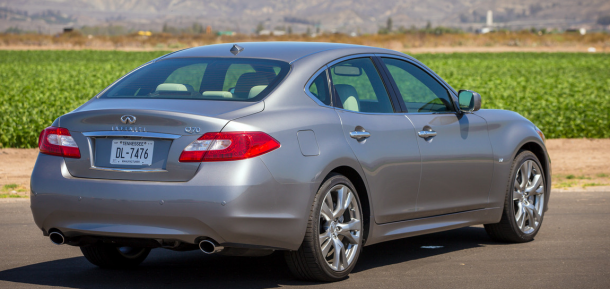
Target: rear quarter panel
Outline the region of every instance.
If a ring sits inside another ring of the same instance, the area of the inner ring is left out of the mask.
[[[355,156],[344,138],[340,119],[333,108],[318,106],[304,91],[304,85],[311,74],[306,76],[301,76],[293,81],[286,79],[284,84],[278,87],[265,101],[265,110],[259,113],[232,120],[221,131],[263,131],[279,141],[281,147],[260,157],[272,175],[279,184],[282,191],[281,198],[288,202],[302,199],[306,194],[308,202],[299,207],[301,211],[294,214],[302,216],[301,230],[303,238],[315,195],[326,176],[334,169],[341,166],[348,166],[357,171],[362,178],[363,174]],[[303,130],[312,130],[315,134],[315,139],[319,148],[319,154],[314,156],[304,156],[299,145],[297,133]]]

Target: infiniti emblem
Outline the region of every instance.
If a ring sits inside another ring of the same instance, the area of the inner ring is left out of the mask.
[[[122,123],[127,124],[132,124],[136,122],[136,117],[131,115],[123,115],[121,118]]]

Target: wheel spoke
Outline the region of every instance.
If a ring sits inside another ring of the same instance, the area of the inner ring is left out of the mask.
[[[344,205],[347,195],[348,191],[345,186],[344,186],[337,190],[337,202],[336,207],[333,213],[333,218],[336,219],[340,217],[344,213],[345,209]]]
[[[544,187],[545,186],[541,185],[533,192],[533,195],[540,195],[544,193]]]
[[[533,180],[531,186],[527,187],[525,191],[526,192],[531,194],[533,192],[542,184],[542,175],[538,174],[536,175],[535,175]]]
[[[360,231],[361,229],[361,224],[360,220],[355,219],[353,219],[348,222],[349,223],[339,223],[338,226],[341,227],[341,231],[351,231],[356,230]]]
[[[518,211],[516,217],[517,224],[519,228],[523,230],[523,229],[525,222],[525,212],[523,206],[519,202]]]
[[[519,182],[517,177],[515,177],[514,183],[513,187],[514,185],[514,191],[520,191],[521,185]]]
[[[522,191],[524,191],[528,181],[528,176],[526,170],[526,164],[524,163],[520,168],[521,177],[521,181],[519,185],[519,189]]]
[[[321,216],[327,221],[329,221],[333,219],[333,215],[332,211],[329,207],[326,201],[322,204],[321,211]],[[329,199],[328,196],[327,199]]]
[[[346,266],[347,262],[347,258],[345,252],[345,248],[342,242],[337,238],[333,239],[334,243],[334,255],[333,266],[337,269],[335,270],[340,270]]]
[[[351,191],[348,190],[347,198],[346,199],[343,203],[343,209],[344,211],[348,209],[351,203],[352,202],[354,197]]]
[[[532,161],[526,161],[525,164],[525,169],[527,177],[527,179],[528,181],[532,175]],[[527,181],[525,182],[527,185]]]
[[[358,232],[355,234],[351,234],[351,232],[342,230],[343,231],[338,232],[338,234],[343,236],[348,240],[350,244],[357,245],[359,241],[360,237],[360,233]]]
[[[526,207],[526,208],[528,212],[528,217],[530,217],[530,227],[535,227],[535,223],[532,222],[539,222],[540,220],[540,216],[537,209],[532,205],[531,204],[527,206]]]
[[[327,229],[325,232],[319,235],[319,241],[320,245],[323,245],[325,241],[329,239],[330,237],[330,230]]]
[[[523,196],[523,193],[516,189],[513,192],[513,200],[521,200]]]
[[[524,209],[528,220],[529,220],[529,226],[532,228],[536,227],[535,226],[534,214],[532,209],[528,206],[527,205]]]
[[[326,242],[321,244],[322,255],[326,258],[330,250],[330,249],[334,247],[334,243],[333,239],[329,238],[328,238]]]

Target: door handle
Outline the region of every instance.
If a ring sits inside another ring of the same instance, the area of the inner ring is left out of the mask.
[[[372,135],[368,132],[364,131],[354,131],[350,132],[350,137],[355,139],[360,140],[365,139],[371,136]]]
[[[424,138],[433,137],[437,135],[438,134],[434,131],[419,131],[418,134],[418,136]]]

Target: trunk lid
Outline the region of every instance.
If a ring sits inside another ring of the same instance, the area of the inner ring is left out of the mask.
[[[152,181],[189,181],[195,174],[201,163],[179,163],[179,156],[186,146],[207,132],[220,132],[227,122],[232,119],[263,111],[264,103],[194,100],[142,99],[94,99],[72,112],[60,117],[59,126],[68,129],[78,145],[81,153],[81,159],[65,158],[66,166],[72,176],[86,178]]]

